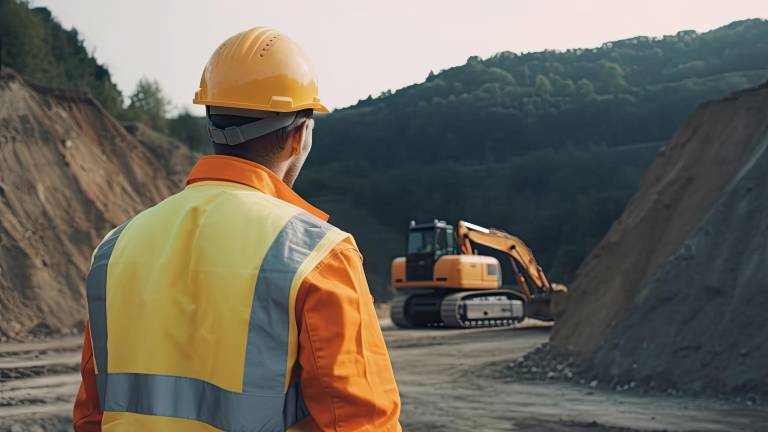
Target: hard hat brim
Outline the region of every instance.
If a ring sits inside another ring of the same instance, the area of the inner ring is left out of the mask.
[[[196,97],[192,100],[193,104],[223,107],[276,112],[290,112],[299,111],[311,108],[314,112],[323,113],[331,112],[325,105],[319,102],[314,102],[306,104],[294,105],[289,101],[280,100],[277,104],[274,99],[269,105],[251,104],[229,101],[221,101],[206,99],[201,99]]]

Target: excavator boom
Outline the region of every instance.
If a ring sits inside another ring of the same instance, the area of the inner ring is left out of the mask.
[[[537,291],[548,292],[554,289],[536,260],[530,248],[519,238],[503,231],[494,229],[489,229],[464,221],[458,221],[456,235],[460,245],[461,253],[470,255],[474,253],[473,245],[481,245],[502,252],[510,258],[514,267],[518,282],[524,295],[530,300],[534,295],[530,287],[528,287],[527,280],[531,281]],[[554,290],[560,290],[558,286]]]

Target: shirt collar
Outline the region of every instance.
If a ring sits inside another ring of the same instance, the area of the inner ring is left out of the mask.
[[[329,219],[329,215],[311,205],[303,199],[269,169],[259,164],[241,158],[219,155],[201,157],[192,169],[185,184],[189,185],[204,181],[224,181],[236,183],[251,187],[276,198],[294,205],[325,221]]]

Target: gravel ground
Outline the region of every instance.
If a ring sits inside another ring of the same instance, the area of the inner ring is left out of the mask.
[[[552,369],[552,365],[535,365],[534,360],[549,337],[550,327],[533,322],[515,328],[456,330],[399,330],[387,325],[384,331],[403,400],[401,422],[407,432],[456,432],[460,431],[483,432],[517,431],[532,432],[717,431],[744,432],[766,430],[762,425],[768,424],[768,409],[707,399],[611,390],[601,384],[592,386],[577,379],[566,382],[561,377],[569,372],[578,378],[579,370],[565,361],[556,376],[547,377],[544,366]],[[64,366],[71,364],[79,350],[79,337],[28,344],[0,344],[0,370],[11,364],[25,376],[0,381],[0,431],[29,432],[71,430],[70,411],[80,377],[76,371],[48,367],[43,374],[32,373],[28,377],[19,363],[40,367],[40,363]]]

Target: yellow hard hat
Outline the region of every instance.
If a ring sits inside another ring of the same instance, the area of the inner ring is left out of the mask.
[[[203,72],[199,88],[196,92],[192,103],[203,105],[275,112],[290,112],[308,109],[312,109],[317,112],[328,112],[327,108],[319,101],[316,75],[310,59],[300,46],[287,36],[273,29],[266,27],[256,27],[230,37],[217,48],[209,60]]]

